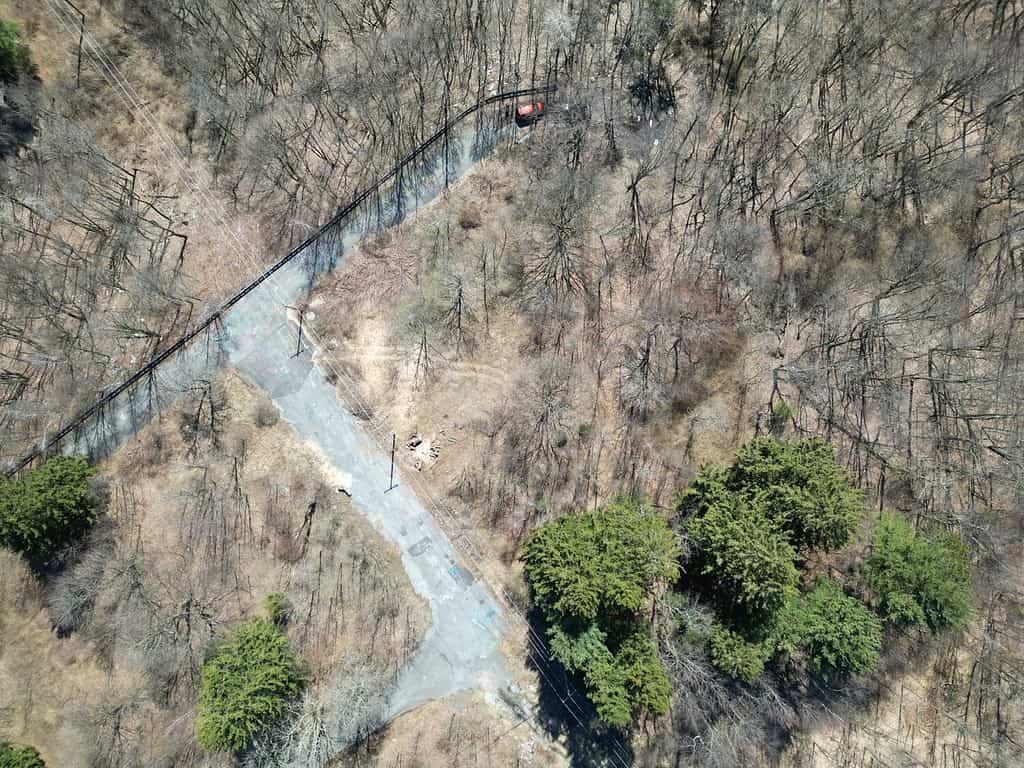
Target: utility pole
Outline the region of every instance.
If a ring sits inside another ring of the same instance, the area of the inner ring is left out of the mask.
[[[393,480],[394,472],[394,467],[396,451],[396,435],[397,434],[393,433],[393,440],[391,456],[391,463],[389,481],[389,486],[387,490],[390,491],[394,486]]]
[[[84,30],[86,19],[83,12],[69,0],[65,0],[66,4],[72,8],[79,17],[79,36],[76,67],[76,89],[80,87],[80,80],[82,60],[82,49],[84,38]]]
[[[298,356],[302,351],[302,334],[304,318],[304,309],[297,307],[293,307],[289,305],[286,305],[286,309],[297,311],[299,320],[296,350],[292,357]]]
[[[304,318],[304,310],[300,309],[299,312],[299,324],[297,338],[297,347],[294,356],[298,356],[302,350],[301,344],[302,338],[302,334]]]

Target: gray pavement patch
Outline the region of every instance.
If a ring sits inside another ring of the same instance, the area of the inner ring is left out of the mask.
[[[409,554],[415,557],[418,557],[431,547],[431,541],[429,537],[424,537],[409,548]]]

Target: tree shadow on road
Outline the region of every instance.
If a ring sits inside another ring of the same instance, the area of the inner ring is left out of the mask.
[[[571,767],[576,768],[620,768],[634,764],[634,753],[627,735],[600,722],[593,706],[587,698],[583,682],[566,671],[564,667],[549,655],[546,639],[546,625],[539,611],[535,609],[528,614],[530,651],[528,666],[536,673],[539,694],[537,715],[541,726],[554,740],[565,734]]]

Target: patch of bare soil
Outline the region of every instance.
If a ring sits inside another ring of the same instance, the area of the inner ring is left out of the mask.
[[[452,768],[482,768],[486,766],[512,766],[546,768],[557,768],[570,765],[563,747],[539,732],[530,720],[517,719],[507,707],[488,700],[480,692],[466,692],[442,701],[431,702],[393,721],[367,745],[363,753],[347,757],[338,764],[349,768],[365,765],[419,767],[448,765]]]

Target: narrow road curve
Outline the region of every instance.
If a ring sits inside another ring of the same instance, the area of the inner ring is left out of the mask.
[[[466,688],[481,686],[492,689],[508,681],[497,649],[505,626],[500,608],[490,594],[459,562],[459,558],[443,531],[413,493],[399,480],[396,486],[388,490],[390,462],[339,401],[334,386],[328,383],[307,352],[294,358],[294,333],[282,308],[270,302],[262,306],[248,303],[230,318],[232,331],[228,348],[230,363],[253,383],[267,392],[283,417],[301,437],[317,447],[332,468],[353,478],[350,490],[353,503],[401,553],[402,563],[415,590],[430,603],[432,624],[420,649],[403,671],[390,705],[394,715],[421,703]]]
[[[390,458],[383,453],[340,401],[334,387],[313,360],[311,349],[295,356],[296,334],[286,309],[309,289],[309,276],[298,259],[283,268],[236,304],[225,318],[225,347],[229,361],[246,379],[266,391],[284,418],[304,440],[316,447],[333,470],[354,479],[350,491],[353,503],[401,553],[402,563],[415,590],[430,604],[432,623],[419,649],[401,672],[389,700],[390,717],[460,690],[480,688],[496,694],[511,682],[499,649],[506,626],[501,607],[491,593],[460,563],[460,557],[429,511],[398,476],[396,486],[389,489]],[[407,214],[433,199],[444,187],[444,169],[438,168],[438,174],[422,183],[401,202]],[[449,179],[460,177],[473,165],[472,141],[464,134],[446,168]],[[354,244],[367,233],[365,229],[346,234],[346,243]]]

